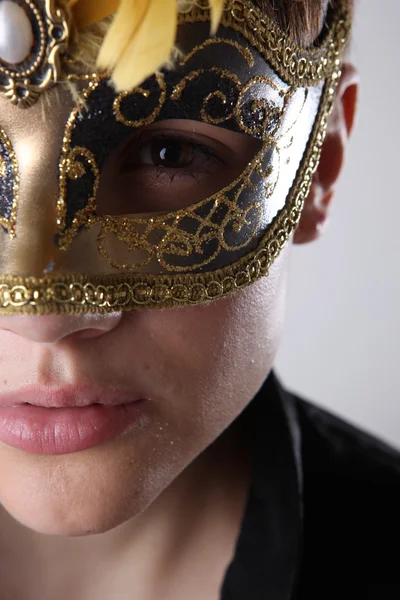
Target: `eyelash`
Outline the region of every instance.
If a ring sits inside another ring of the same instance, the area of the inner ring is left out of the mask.
[[[227,167],[227,164],[216,152],[206,145],[196,141],[196,140],[175,132],[154,132],[154,134],[150,133],[138,148],[138,153],[140,153],[147,144],[153,141],[161,140],[162,141],[168,141],[172,140],[184,143],[190,144],[195,152],[199,152],[212,161],[218,164],[221,164]],[[184,174],[185,170],[184,168],[180,169],[174,169],[165,167],[161,167],[154,165],[153,168],[157,168],[160,172],[166,173],[168,171],[173,171],[176,173]],[[186,174],[192,174],[193,172],[186,169]]]

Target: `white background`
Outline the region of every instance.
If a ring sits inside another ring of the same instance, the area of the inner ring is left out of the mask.
[[[358,119],[348,152],[347,161],[333,204],[331,221],[323,237],[315,243],[294,247],[293,252],[285,336],[276,362],[276,372],[287,388],[343,417],[400,448],[400,184],[400,49],[400,2],[396,0],[358,0],[352,46],[351,58],[360,71],[361,81]]]

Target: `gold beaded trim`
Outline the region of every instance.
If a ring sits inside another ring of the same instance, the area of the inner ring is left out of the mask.
[[[328,117],[333,105],[335,92],[341,72],[338,68],[325,83],[324,89],[317,117],[299,171],[285,207],[281,210],[256,250],[246,255],[233,264],[208,273],[165,276],[145,274],[125,274],[96,276],[71,274],[56,278],[31,278],[4,276],[0,278],[0,314],[98,313],[145,308],[169,308],[203,303],[228,296],[253,283],[268,273],[270,267],[281,251],[299,223],[305,199],[309,192],[313,175],[317,168],[327,128]]]
[[[278,74],[284,82],[296,86],[311,86],[329,77],[340,67],[340,56],[350,36],[351,24],[350,14],[344,3],[340,0],[335,10],[335,14],[326,35],[319,46],[305,49],[301,48],[270,19],[249,0],[227,0],[220,24],[237,31],[259,52]],[[196,0],[188,2],[186,10],[184,4],[180,7],[179,24],[205,22],[210,21],[210,13],[208,0]]]

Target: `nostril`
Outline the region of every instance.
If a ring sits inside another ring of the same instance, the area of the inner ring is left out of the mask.
[[[0,329],[25,338],[34,342],[52,344],[63,341],[71,340],[76,342],[90,340],[108,333],[117,327],[120,322],[122,317],[122,312],[105,315],[88,315],[84,314],[80,315],[34,315],[30,316],[26,315],[16,316],[16,315],[0,317]]]
[[[76,331],[72,333],[67,337],[72,338],[75,340],[79,340],[90,339],[98,336],[103,332],[100,329],[90,328],[86,329],[83,329],[79,331]]]

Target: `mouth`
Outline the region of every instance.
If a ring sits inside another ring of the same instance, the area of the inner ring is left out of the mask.
[[[130,404],[146,398],[147,394],[130,390],[122,387],[104,387],[94,384],[75,384],[71,385],[45,386],[35,385],[27,386],[14,391],[4,393],[0,393],[0,407],[34,406],[44,408],[78,408],[96,405],[110,407]]]
[[[145,423],[145,416],[150,402],[144,394],[121,388],[117,389],[84,384],[80,385],[54,386],[30,386],[11,392],[0,394],[0,442],[23,451],[36,454],[56,455],[80,452],[119,438],[133,432]]]

